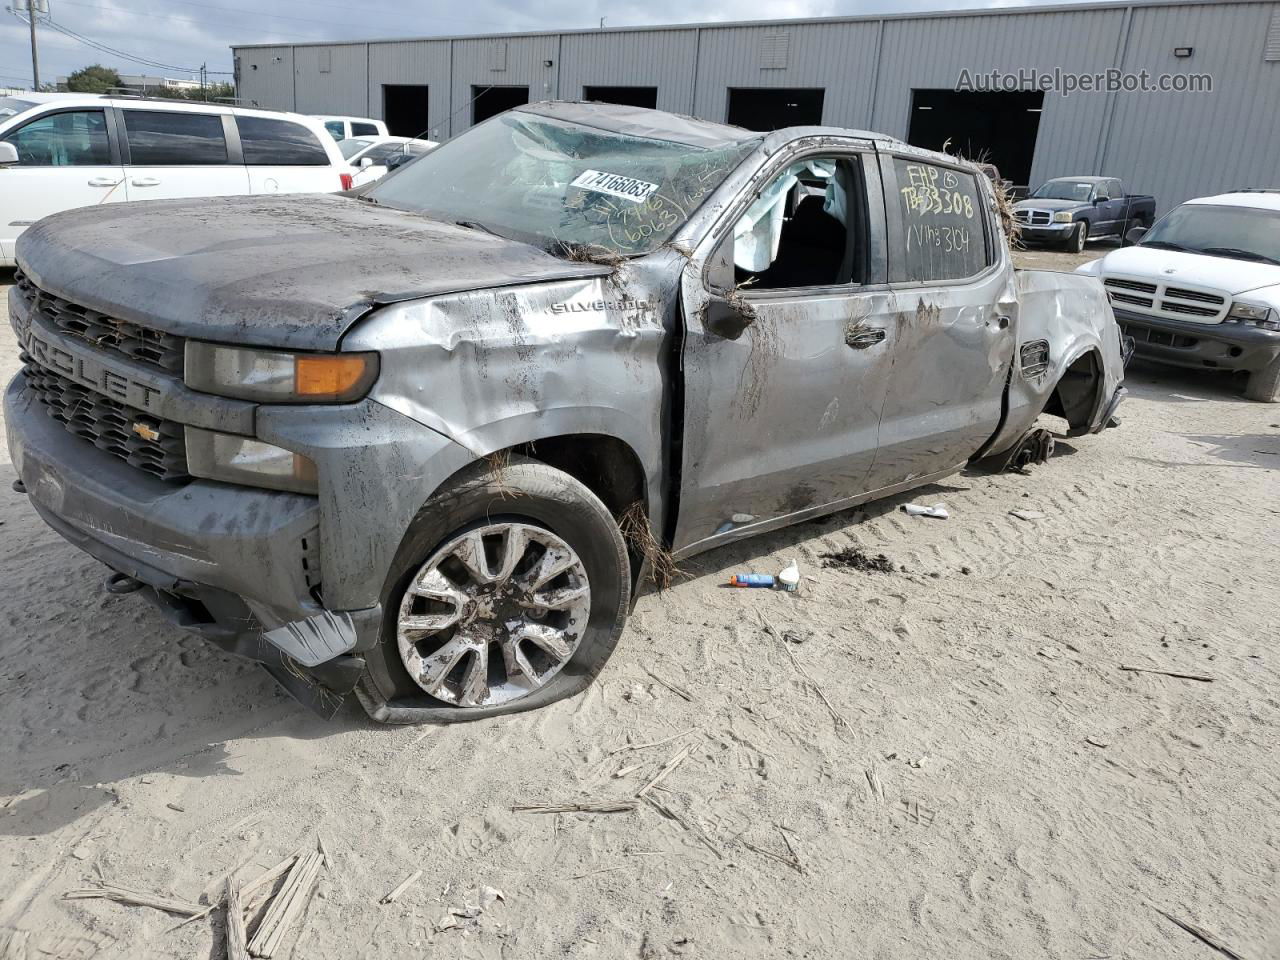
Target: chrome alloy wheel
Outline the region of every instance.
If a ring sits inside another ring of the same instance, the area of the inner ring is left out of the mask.
[[[589,581],[582,560],[565,541],[544,528],[517,522],[493,523],[461,534],[440,547],[412,576],[400,605],[397,623],[397,640],[401,659],[411,678],[429,695],[460,707],[490,706],[512,702],[541,688],[561,670],[577,650],[588,622],[591,599]]]

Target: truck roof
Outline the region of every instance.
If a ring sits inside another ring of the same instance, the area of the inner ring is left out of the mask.
[[[886,141],[894,138],[865,131],[828,127],[799,127],[767,133],[654,109],[586,101],[544,101],[516,107],[516,111],[528,112],[609,130],[621,134],[660,140],[711,149],[760,140],[783,132],[807,135],[826,134]]]
[[[1275,211],[1280,211],[1280,194],[1265,192],[1233,192],[1213,196],[1197,198],[1186,201],[1187,204],[1247,207]]]

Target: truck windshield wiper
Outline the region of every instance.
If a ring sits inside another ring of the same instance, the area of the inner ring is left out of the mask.
[[[379,201],[366,194],[361,194],[356,197],[357,200],[376,205],[381,205]]]
[[[1140,245],[1154,248],[1185,252],[1190,252],[1187,248],[1171,242],[1158,240],[1148,241],[1144,240]]]
[[[455,220],[454,225],[470,229],[478,230],[493,236],[500,236],[495,231],[480,222],[471,220]]]
[[[1280,261],[1262,254],[1238,248],[1211,246],[1200,249],[1202,253],[1217,255],[1268,263],[1271,264],[1280,265]]]

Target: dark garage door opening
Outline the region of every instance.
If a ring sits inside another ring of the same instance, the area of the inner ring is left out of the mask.
[[[477,124],[507,110],[529,102],[529,88],[525,86],[477,86],[472,86],[472,123]]]
[[[908,140],[912,145],[940,151],[947,144],[947,152],[967,158],[995,164],[1003,177],[1018,186],[1028,185],[1044,97],[1043,91],[1009,92],[981,92],[942,90],[914,90]]]
[[[757,131],[769,131],[789,126],[820,125],[822,121],[824,89],[772,88],[731,88],[728,92],[727,123]]]
[[[391,85],[383,84],[383,118],[392,136],[417,137],[426,136],[429,126],[428,110],[429,96],[429,87],[425,85]]]
[[[657,104],[657,87],[623,86],[583,86],[583,100],[654,109]]]

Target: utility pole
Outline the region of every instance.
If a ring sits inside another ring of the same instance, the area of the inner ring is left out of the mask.
[[[38,92],[40,87],[39,75],[36,20],[37,16],[37,0],[27,0],[27,9],[30,33],[33,85],[33,90]]]

